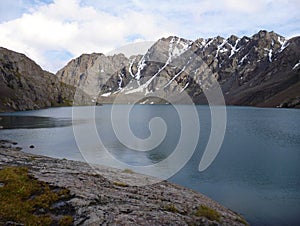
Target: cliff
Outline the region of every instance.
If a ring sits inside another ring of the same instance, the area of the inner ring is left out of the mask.
[[[0,47],[0,111],[11,111],[28,110],[58,106],[68,106],[72,105],[75,92],[75,88],[69,85],[62,83],[55,75],[41,69],[42,68],[33,61],[24,55],[4,48]],[[85,96],[82,92],[81,98],[85,99]]]
[[[76,104],[109,103],[119,102],[124,103],[167,103],[169,96],[173,98],[172,103],[187,104],[186,98],[183,96],[187,94],[195,104],[207,104],[207,98],[204,91],[210,89],[214,81],[219,83],[227,105],[237,105],[267,107],[279,107],[300,108],[300,37],[287,39],[274,32],[260,31],[251,37],[238,37],[233,35],[227,38],[217,37],[205,39],[201,38],[193,41],[174,36],[160,39],[151,46],[145,54],[127,57],[123,54],[107,56],[101,53],[85,54],[71,61],[54,75],[44,70],[23,54],[0,48],[0,111],[8,111],[38,109],[47,107],[72,105],[75,98]],[[153,98],[158,91],[161,98]]]
[[[127,58],[122,54],[111,56],[106,56],[102,54],[85,54],[71,61],[55,75],[65,83],[78,87],[90,92],[99,103],[112,103],[117,96],[122,96],[125,101],[134,102],[138,99],[144,97],[140,102],[148,103],[157,101],[151,99],[151,95],[160,90],[162,98],[176,94],[175,103],[182,103],[181,93],[186,92],[196,104],[207,104],[206,97],[203,90],[208,89],[211,84],[211,80],[215,80],[219,83],[224,95],[227,105],[243,105],[267,107],[300,107],[300,37],[287,39],[276,33],[262,30],[250,37],[238,37],[233,35],[228,38],[218,37],[205,39],[201,38],[193,41],[173,36],[161,39],[154,43],[144,55],[131,56]]]

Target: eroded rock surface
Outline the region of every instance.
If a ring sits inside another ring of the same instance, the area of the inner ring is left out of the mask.
[[[19,53],[0,47],[0,111],[14,111],[38,109],[42,108],[58,106],[67,106],[72,105],[76,89],[72,86],[63,83],[53,74],[44,70],[33,61],[23,54]],[[78,92],[77,98],[84,102],[88,97],[82,92]]]
[[[56,73],[57,77],[63,82],[97,94],[93,97],[100,103],[113,103],[118,95],[122,97],[124,103],[133,103],[141,96],[146,98],[140,101],[146,103],[158,103],[162,101],[150,99],[153,93],[160,91],[160,97],[176,95],[173,99],[174,103],[186,103],[186,99],[181,98],[181,93],[186,92],[196,104],[207,104],[203,90],[210,90],[211,80],[217,80],[223,92],[227,105],[244,105],[270,107],[290,107],[299,108],[300,86],[300,37],[287,39],[276,33],[263,30],[250,37],[237,37],[233,35],[228,38],[218,37],[205,39],[201,38],[193,41],[174,36],[160,39],[152,45],[144,55],[132,56],[128,59],[122,54],[111,56],[106,56],[102,54],[85,54],[71,61],[63,68]]]
[[[244,225],[242,218],[236,214],[205,196],[201,194],[191,190],[165,181],[161,182],[154,178],[132,172],[101,166],[98,167],[98,173],[86,163],[33,155],[22,152],[11,146],[14,146],[5,142],[1,142],[0,149],[0,168],[7,166],[27,166],[34,177],[51,185],[69,189],[72,197],[68,202],[75,210],[74,219],[74,225]],[[211,215],[203,216],[196,213],[201,206],[207,208],[217,214],[215,220]],[[154,182],[147,186],[133,186],[134,181]],[[131,182],[129,184],[123,183],[124,179]]]

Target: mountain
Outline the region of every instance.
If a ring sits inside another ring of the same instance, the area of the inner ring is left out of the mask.
[[[23,54],[17,53],[7,49],[0,47],[0,111],[10,111],[23,110],[36,109],[55,106],[63,106],[72,104],[75,88],[69,85],[62,83],[55,75],[41,69],[42,68]]]
[[[150,47],[144,55],[135,55],[130,57],[120,54],[109,56],[100,53],[84,54],[77,58],[72,60],[55,75],[44,70],[33,61],[24,55],[4,48],[0,48],[0,111],[7,111],[37,109],[46,107],[72,105],[74,100],[76,104],[99,103],[175,103],[186,103],[207,104],[208,95],[213,96],[211,90],[216,90],[219,84],[227,105],[242,105],[266,107],[291,107],[300,108],[300,37],[287,39],[273,32],[261,31],[251,37],[238,37],[233,35],[228,38],[219,37],[204,39],[200,38],[194,41],[188,40],[174,36],[160,39]]]
[[[194,41],[184,39],[173,36],[159,40],[143,55],[132,56],[128,58],[121,54],[110,56],[95,53],[91,54],[84,54],[68,63],[65,67],[58,71],[56,75],[62,82],[82,89],[91,95],[94,100],[101,103],[124,102],[161,103],[170,101],[176,103],[185,103],[184,93],[188,94],[194,103],[201,104],[207,103],[205,91],[214,85],[216,79],[223,92],[227,105],[243,105],[267,107],[300,107],[300,37],[287,39],[273,32],[269,32],[262,30],[250,37],[238,37],[233,35],[228,38],[218,37],[205,39],[201,38]]]

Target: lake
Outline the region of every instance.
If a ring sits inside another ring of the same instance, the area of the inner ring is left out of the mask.
[[[196,106],[197,116],[200,123],[200,134],[197,138],[195,151],[187,164],[168,180],[175,183],[191,188],[208,196],[225,206],[242,215],[253,225],[300,225],[300,110],[290,109],[267,109],[248,107],[227,107],[227,125],[223,143],[217,156],[210,166],[202,172],[198,171],[199,163],[208,141],[211,129],[211,116],[209,106]],[[133,166],[140,167],[156,164],[172,155],[172,151],[176,148],[181,137],[181,131],[180,116],[172,105],[135,105],[131,111],[128,122],[133,133],[141,140],[150,136],[149,123],[152,118],[158,117],[164,120],[167,130],[165,137],[159,145],[148,151],[135,151],[120,142],[115,133],[111,121],[112,104],[94,107],[76,107],[78,114],[75,120],[72,120],[72,108],[54,108],[41,110],[0,114],[0,124],[3,128],[0,132],[0,139],[6,139],[18,142],[18,146],[22,147],[23,151],[54,157],[85,161],[115,166],[110,159],[102,158],[100,149],[104,146],[113,157],[119,161]],[[126,116],[120,104],[118,111],[114,118],[116,124],[126,123]],[[186,150],[192,149],[192,144],[195,140],[195,134],[192,130],[187,133],[190,140],[186,142]],[[99,140],[87,132],[90,128],[94,128],[103,145],[99,147]],[[184,112],[190,112],[192,107],[188,105],[183,105],[178,107]],[[187,126],[192,128],[195,123],[191,118]],[[95,117],[91,116],[91,109],[95,110]],[[159,126],[156,134],[162,133]],[[137,147],[143,147],[137,142]],[[157,129],[154,124],[153,131]],[[28,146],[34,145],[33,149]],[[177,161],[171,163],[176,165]]]

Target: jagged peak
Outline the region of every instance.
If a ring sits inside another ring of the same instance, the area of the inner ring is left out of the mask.
[[[97,53],[93,52],[95,53],[85,53],[81,54],[78,58],[91,57],[96,57],[105,55],[102,53]]]
[[[111,59],[113,60],[117,58],[121,58],[128,59],[123,53],[121,53],[110,55],[106,55],[102,53],[97,53],[93,52],[95,53],[89,53],[91,54],[86,53],[82,54],[78,57],[70,61],[68,64],[70,63],[79,62],[83,60],[93,59],[102,58],[106,58]]]
[[[87,57],[91,59],[95,59],[104,56],[112,60],[119,57],[125,58],[131,62],[134,58],[142,58],[146,61],[153,60],[156,56],[160,59],[164,59],[170,57],[170,59],[177,57],[187,50],[193,46],[193,49],[198,48],[204,50],[208,48],[210,49],[206,50],[209,52],[217,50],[217,57],[219,54],[226,54],[230,53],[230,57],[243,47],[247,45],[247,43],[258,41],[261,44],[259,44],[262,48],[273,49],[273,53],[282,46],[287,43],[287,40],[282,36],[273,31],[261,30],[250,37],[245,36],[241,37],[235,36],[237,35],[232,35],[227,38],[221,36],[217,36],[209,38],[199,38],[193,41],[173,35],[166,37],[161,38],[152,45],[145,54],[141,56],[137,55],[129,57],[124,56],[122,53],[115,55],[110,56],[106,56],[102,53],[94,53],[88,54],[86,53],[73,60],[87,59]]]
[[[193,43],[193,42],[194,41],[190,40],[176,36],[168,36],[170,37],[165,38],[167,37],[164,37],[160,39],[156,42],[155,42],[153,46],[155,46],[157,44],[162,42],[167,44],[170,43],[175,43],[175,42],[179,44],[182,43],[189,44],[189,45]]]
[[[232,35],[227,39],[234,40],[236,41],[239,37],[235,35]]]
[[[278,34],[273,31],[270,31],[270,32],[266,30],[260,30],[260,31],[252,36],[252,37],[254,40],[263,39],[275,39],[277,40],[279,38],[283,40],[284,39],[285,39],[284,37]]]
[[[0,47],[0,51],[3,52],[5,52],[7,54],[12,54],[17,55],[21,57],[23,57],[29,59],[29,60],[35,62],[33,60],[28,58],[24,53],[17,52],[4,47]]]
[[[217,40],[219,42],[223,42],[225,38],[221,36],[218,36],[214,37],[214,40]]]
[[[46,72],[39,64],[32,59],[28,57],[28,56],[23,53],[17,52],[4,47],[0,47],[0,58],[2,54],[3,55],[9,56],[4,58],[10,59],[8,60],[10,61],[19,62],[27,62],[24,64],[29,64],[29,63],[42,70]],[[24,59],[21,61],[20,60],[20,59]],[[23,61],[24,60],[26,61]]]
[[[227,42],[233,46],[234,46],[236,42],[239,38],[239,37],[235,35],[231,35],[228,39],[227,37]]]
[[[269,31],[270,35],[279,37],[283,37],[284,39],[284,37],[277,33],[272,30],[270,33]]]

